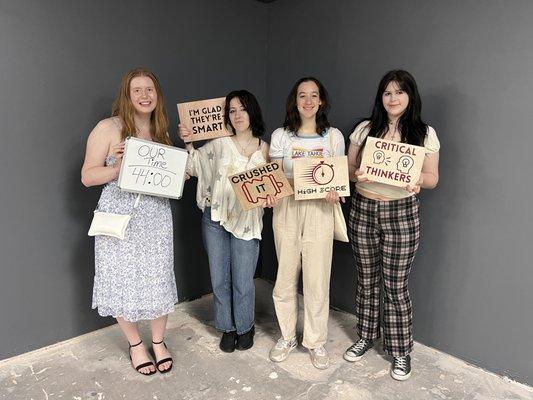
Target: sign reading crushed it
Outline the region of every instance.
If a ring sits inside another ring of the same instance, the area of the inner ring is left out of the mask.
[[[232,175],[228,177],[239,201],[242,207],[245,211],[262,206],[266,200],[268,195],[274,196],[278,198],[282,198],[293,194],[293,191],[279,163],[275,161]]]

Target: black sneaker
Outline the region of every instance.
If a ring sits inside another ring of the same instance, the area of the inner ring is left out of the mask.
[[[219,346],[222,351],[229,353],[233,352],[235,349],[237,337],[237,335],[236,331],[232,331],[230,332],[224,332],[221,339]]]
[[[401,357],[394,357],[394,359],[391,370],[391,376],[396,380],[402,381],[406,380],[410,377],[411,373],[411,359],[409,355]]]
[[[354,362],[362,358],[365,353],[371,348],[373,347],[373,341],[366,339],[360,339],[346,350],[344,354],[344,359],[350,362]]]
[[[235,349],[240,350],[246,350],[252,347],[253,345],[253,338],[255,333],[255,329],[253,325],[252,328],[247,332],[243,334],[238,336]]]

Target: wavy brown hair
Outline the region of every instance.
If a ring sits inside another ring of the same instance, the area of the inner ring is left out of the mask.
[[[285,120],[283,124],[284,128],[293,133],[296,134],[302,123],[300,115],[297,106],[297,97],[300,84],[310,81],[314,82],[317,86],[319,90],[319,95],[321,102],[315,117],[316,123],[316,133],[322,137],[330,126],[327,116],[330,107],[329,102],[329,96],[325,88],[317,78],[311,77],[305,77],[298,80],[291,89],[286,102],[286,109]]]
[[[168,131],[169,123],[162,90],[158,80],[152,72],[143,68],[136,68],[129,71],[123,76],[118,95],[113,104],[112,109],[112,116],[118,116],[122,121],[122,127],[121,136],[123,141],[129,136],[137,137],[137,131],[134,119],[135,110],[132,103],[130,93],[130,87],[132,79],[136,77],[147,77],[151,79],[154,84],[157,96],[157,104],[150,118],[150,131],[152,136],[152,140],[159,143],[170,145],[172,144],[168,135]]]

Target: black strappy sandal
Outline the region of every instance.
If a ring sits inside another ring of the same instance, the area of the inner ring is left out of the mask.
[[[173,364],[173,359],[172,357],[168,357],[158,361],[156,357],[156,363],[155,365],[157,370],[161,373],[167,373],[172,370]],[[164,363],[171,361],[172,363],[168,369],[164,370],[160,370],[158,367]],[[159,345],[157,344],[162,344],[168,349],[166,345],[163,340],[159,342],[156,342],[152,341],[152,344]],[[155,358],[155,352],[152,346],[152,350]]]
[[[131,355],[131,348],[135,347],[143,343],[142,339],[139,343],[133,345],[129,344],[130,362],[131,360],[132,365],[138,373],[139,372],[141,375],[148,376],[152,375],[156,373],[156,370],[146,373],[141,372],[140,369],[147,367],[152,366],[157,369],[153,362],[149,362],[143,363],[137,366],[133,366],[133,363]]]

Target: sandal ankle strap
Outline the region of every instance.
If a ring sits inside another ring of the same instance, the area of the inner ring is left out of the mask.
[[[156,344],[156,345],[164,343],[164,339],[159,342],[154,342],[152,339],[152,344]]]
[[[133,345],[128,342],[129,343],[129,347],[132,348],[137,346],[143,343],[142,338],[138,343]]]

